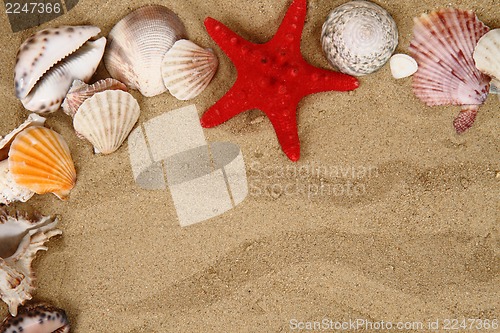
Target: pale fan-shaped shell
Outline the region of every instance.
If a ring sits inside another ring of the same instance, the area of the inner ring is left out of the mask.
[[[500,82],[500,29],[493,29],[480,38],[475,48],[473,55],[476,67],[482,72],[486,74],[492,78],[496,82]]]
[[[8,160],[0,161],[0,204],[8,205],[13,202],[19,201],[24,202],[28,201],[34,194],[34,192],[24,187],[17,184],[14,180],[12,175],[9,170],[8,165]]]
[[[394,54],[390,59],[390,67],[392,76],[396,79],[404,78],[413,75],[418,69],[418,65],[416,61],[411,57],[405,54]]]
[[[51,238],[62,233],[61,231],[56,228],[58,222],[57,218],[46,216],[42,216],[33,221],[22,215],[11,216],[0,210],[0,293],[1,299],[9,306],[9,310],[13,317],[17,315],[18,306],[31,299],[31,295],[35,288],[35,279],[31,264],[37,252],[41,250],[47,250],[47,247],[43,245]]]
[[[11,146],[9,153],[9,168],[14,178],[15,182],[20,185],[24,186],[38,194],[53,193],[62,200],[67,200],[70,190],[74,187],[76,180],[76,173],[69,149],[63,137],[54,131],[43,127],[34,126],[26,129],[17,135]]]
[[[97,93],[83,102],[73,120],[73,125],[76,131],[92,143],[96,151],[105,154],[109,154],[115,151],[119,148],[130,132],[137,121],[140,113],[139,105],[132,95],[126,92],[119,90],[108,90],[106,91]]]
[[[447,8],[428,14],[424,14],[414,19],[413,38],[410,43],[410,52],[417,62],[419,67],[413,78],[412,88],[416,96],[429,106],[436,105],[479,105],[483,103],[488,93],[489,83],[489,78],[481,73],[474,65],[473,52],[478,40],[488,31],[488,27],[483,24],[472,11],[467,11],[451,8]]]
[[[92,37],[97,35],[100,31],[99,27],[91,26],[62,26],[57,28],[51,28],[42,30],[34,34],[21,44],[18,53],[15,68],[15,84],[16,96],[21,99],[25,98],[45,72],[58,62],[76,50]]]
[[[13,141],[17,134],[18,134],[26,128],[32,126],[43,126],[46,118],[43,117],[36,114],[30,114],[25,122],[3,138],[0,142],[0,161],[1,161],[7,158],[10,147]]]
[[[161,73],[161,65],[164,55],[178,39],[183,38],[186,34],[184,26],[176,14],[164,6],[156,5],[151,5],[137,9],[126,16],[115,25],[108,36],[109,41],[104,57],[105,66],[112,77],[124,83],[130,88],[139,90],[145,96],[153,96],[166,92]]]
[[[162,73],[165,86],[173,96],[180,100],[189,100],[199,95],[208,85],[214,76],[218,66],[218,60],[214,53],[210,50],[202,48],[189,40],[182,39],[174,43],[172,47],[165,55],[162,65]]]
[[[323,50],[330,64],[342,72],[351,75],[360,76],[372,73],[381,68],[389,59],[398,44],[398,32],[396,24],[390,14],[383,8],[369,1],[361,0],[354,0],[339,6],[330,12],[322,27],[321,40]]]
[[[90,80],[97,68],[103,55],[107,39],[103,37],[95,41],[90,41],[86,43],[78,50],[51,68],[40,80],[34,87],[27,97],[21,100],[25,108],[31,111],[42,114],[50,113],[58,110],[72,84],[75,79],[86,81]]]
[[[127,87],[119,81],[111,78],[100,80],[91,85],[89,85],[84,82],[80,80],[75,80],[67,94],[65,99],[62,105],[64,112],[72,117],[74,117],[80,106],[85,100],[91,97],[96,93],[101,92],[107,90],[118,90],[127,91]]]

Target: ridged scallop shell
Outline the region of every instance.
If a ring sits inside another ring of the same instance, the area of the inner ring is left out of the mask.
[[[140,111],[139,105],[132,95],[126,92],[119,90],[108,90],[103,92],[97,93],[90,98],[84,101],[75,115],[73,121],[73,125],[76,131],[92,143],[95,149],[96,153],[109,154],[117,150],[122,144],[129,134],[139,117]]]
[[[162,75],[165,86],[173,96],[180,100],[189,100],[199,95],[208,85],[214,76],[218,66],[218,60],[214,53],[210,50],[202,48],[189,40],[181,39],[174,43],[172,47],[165,55],[162,65]]]
[[[46,119],[43,117],[36,114],[30,114],[25,122],[3,138],[0,142],[0,161],[1,161],[7,158],[10,147],[17,134],[18,134],[25,129],[31,126],[43,126]]]
[[[100,29],[94,26],[62,26],[57,28],[51,28],[42,30],[36,33],[23,42],[20,47],[17,56],[15,68],[15,84],[16,96],[20,99],[25,98],[45,72],[57,63],[78,49],[88,40],[99,33]]]
[[[119,81],[111,78],[106,78],[108,79],[100,80],[91,85],[89,85],[84,82],[80,80],[75,80],[67,94],[65,99],[62,105],[64,112],[72,117],[74,117],[80,106],[85,100],[91,97],[96,93],[101,92],[107,90],[118,90],[127,91],[127,87]]]
[[[166,91],[161,73],[161,64],[165,54],[177,40],[183,38],[186,34],[184,26],[176,14],[164,6],[156,5],[151,5],[137,9],[126,16],[113,27],[108,37],[109,41],[104,57],[105,66],[112,77],[122,82],[132,89],[137,89],[145,96],[155,96]]]
[[[70,330],[70,325],[66,314],[64,310],[45,304],[37,304],[21,308],[18,314],[14,317],[8,317],[0,325],[0,332],[5,333],[15,333],[19,332],[30,333],[68,333]]]
[[[398,32],[396,24],[390,14],[383,8],[369,1],[361,0],[346,2],[331,11],[322,27],[321,40],[323,50],[330,64],[344,73],[356,76],[360,76],[372,73],[381,68],[389,59],[398,44]]]
[[[480,38],[475,48],[473,55],[476,67],[483,73],[491,77],[493,82],[497,87],[500,86],[500,29],[493,29]]]
[[[405,54],[394,54],[390,59],[390,67],[392,76],[397,79],[408,77],[414,74],[418,69],[418,65],[416,61],[411,57]]]
[[[1,299],[9,306],[9,311],[13,317],[17,315],[18,306],[31,299],[35,286],[35,279],[31,264],[35,256],[38,251],[48,249],[44,244],[54,236],[62,234],[60,230],[56,229],[58,219],[50,216],[40,216],[35,219],[30,219],[21,213],[16,216],[11,216],[0,210],[0,293]]]
[[[34,192],[24,187],[17,184],[14,180],[12,175],[9,170],[8,165],[8,160],[0,161],[0,204],[8,205],[13,202],[19,201],[20,202],[25,202],[29,200],[34,194]]]
[[[69,149],[63,137],[56,132],[47,128],[35,126],[36,127],[30,127],[18,134],[11,146],[9,153],[9,168],[17,184],[24,186],[38,194],[53,193],[62,200],[68,200],[70,190],[74,187],[76,180],[76,173]]]
[[[71,86],[72,82],[76,79],[86,81],[90,80],[97,68],[100,62],[104,52],[107,38],[103,37],[97,40],[85,43],[82,47],[54,66],[46,73],[34,87],[30,93],[26,98],[20,99],[26,109],[42,114],[50,113],[58,110],[67,93]]]
[[[416,96],[429,106],[438,105],[464,105],[464,112],[469,111],[468,120],[455,121],[457,133],[465,131],[467,126],[471,126],[475,117],[470,112],[470,105],[481,105],[487,97],[490,79],[475,67],[473,57],[473,52],[478,40],[490,29],[482,23],[472,11],[467,11],[451,8],[447,8],[424,15],[414,19],[413,38],[410,43],[409,51],[420,66],[413,77],[412,87]],[[463,118],[463,114],[459,114],[458,118]]]

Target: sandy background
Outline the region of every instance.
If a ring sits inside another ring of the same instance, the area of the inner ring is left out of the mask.
[[[461,136],[455,134],[451,123],[459,107],[426,107],[411,93],[411,78],[395,81],[386,65],[380,72],[360,78],[361,87],[352,93],[329,92],[309,96],[300,103],[298,120],[302,149],[301,161],[294,165],[282,153],[270,124],[260,111],[249,111],[214,129],[205,130],[208,141],[230,141],[242,147],[252,192],[241,205],[221,216],[187,228],[180,228],[169,191],[145,191],[134,183],[126,144],[111,156],[94,156],[90,145],[76,138],[69,118],[61,112],[51,115],[46,124],[63,135],[69,143],[78,173],[78,181],[69,202],[62,202],[52,195],[36,196],[26,204],[15,204],[12,209],[37,210],[45,214],[59,214],[64,235],[48,243],[49,251],[40,255],[34,263],[39,283],[34,298],[66,309],[75,332],[290,332],[290,320],[307,321],[365,319],[372,321],[426,321],[451,318],[473,318],[492,319],[500,317],[499,150],[498,99],[490,97],[481,108],[473,128]],[[171,0],[167,4],[185,23],[190,39],[203,46],[214,48],[220,60],[219,72],[206,91],[191,102],[180,102],[167,93],[147,99],[134,92],[142,108],[140,123],[175,108],[196,104],[200,115],[229,89],[236,77],[235,68],[205,32],[202,19],[212,15],[252,42],[264,42],[271,38],[291,1],[287,0],[226,1]],[[397,52],[407,52],[414,15],[449,5],[474,10],[489,27],[500,27],[500,10],[496,0],[458,1],[454,0],[400,1],[377,1],[396,19],[401,37]],[[28,117],[13,91],[13,67],[18,45],[40,27],[12,34],[5,14],[1,12],[0,133],[4,135]],[[82,1],[66,15],[41,26],[49,27],[67,24],[92,24],[101,27],[104,37],[120,18],[148,1]],[[310,0],[302,43],[303,56],[313,65],[329,68],[319,43],[321,26],[328,12],[345,1]],[[352,185],[359,190],[342,193],[331,190],[313,196],[302,190],[322,184],[327,190]],[[298,175],[279,172],[290,166],[307,170],[319,165],[326,171],[318,175],[310,170]],[[297,191],[282,193],[278,190],[288,184],[297,184]],[[107,77],[102,64],[95,78]],[[6,306],[1,303],[0,316],[8,315]],[[334,172],[341,169],[353,171],[344,175]]]

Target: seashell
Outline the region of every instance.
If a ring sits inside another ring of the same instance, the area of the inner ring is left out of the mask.
[[[20,214],[16,216],[11,216],[0,210],[0,293],[1,299],[9,306],[9,311],[13,317],[17,315],[18,306],[31,299],[31,295],[35,288],[35,279],[31,264],[37,252],[41,250],[47,250],[47,247],[43,245],[52,237],[62,234],[61,230],[56,228],[59,219],[49,216],[39,216],[34,219],[29,219],[26,215]]]
[[[132,95],[126,92],[119,90],[109,90],[97,93],[83,102],[73,120],[73,125],[76,131],[92,143],[95,149],[96,153],[109,154],[117,150],[129,134],[139,117],[140,111],[138,103]]]
[[[464,111],[454,121],[457,132],[462,132],[472,125],[475,115],[470,106],[474,105],[478,106],[482,104],[487,97],[490,79],[475,67],[473,59],[473,51],[478,40],[488,31],[488,27],[482,23],[472,11],[467,11],[451,8],[447,8],[424,15],[414,19],[413,38],[410,43],[410,52],[417,62],[419,67],[413,78],[412,88],[416,96],[426,104],[430,106],[437,105],[464,105]]]
[[[59,63],[52,67],[35,86],[27,97],[20,100],[25,108],[31,111],[43,114],[53,112],[58,110],[67,93],[75,79],[86,81],[90,80],[97,68],[103,55],[107,39],[103,37],[95,41],[90,41],[86,43],[79,49]]]
[[[19,133],[12,144],[9,153],[9,168],[16,183],[22,186],[24,186],[38,194],[53,193],[62,200],[68,200],[70,190],[74,187],[76,180],[76,173],[69,149],[63,137],[54,131],[43,127],[34,126],[26,129]]]
[[[62,26],[57,28],[51,28],[42,30],[36,33],[23,42],[20,47],[17,56],[15,68],[15,85],[16,95],[20,100],[26,97],[45,72],[57,63],[78,49],[88,40],[99,33],[100,29],[94,26]]]
[[[0,204],[8,205],[13,202],[17,201],[24,202],[28,201],[35,193],[26,188],[17,184],[14,180],[12,175],[9,170],[8,165],[8,160],[0,161]]]
[[[383,8],[369,1],[361,0],[347,2],[339,6],[330,12],[322,27],[321,40],[323,50],[330,64],[344,73],[356,76],[360,76],[372,73],[381,68],[389,59],[398,44],[398,32],[396,24],[390,14]]]
[[[405,54],[394,54],[390,59],[390,67],[392,76],[396,79],[404,78],[412,75],[418,70],[418,65],[416,61],[411,57]]]
[[[102,80],[98,81],[91,85],[89,85],[84,82],[80,80],[75,80],[67,94],[65,99],[62,105],[64,112],[72,117],[74,117],[80,106],[84,101],[95,94],[95,93],[100,92],[107,90],[118,90],[127,91],[127,87],[119,81],[111,78],[109,78]]]
[[[475,66],[483,73],[491,77],[493,85],[499,88],[500,84],[500,29],[493,29],[480,38],[474,50],[473,57],[475,62]]]
[[[161,65],[164,55],[178,39],[183,38],[186,34],[184,26],[176,14],[164,6],[156,5],[150,5],[139,8],[127,15],[114,26],[108,36],[109,42],[104,57],[105,66],[112,77],[126,84],[129,88],[138,90],[145,96],[155,96],[166,91],[161,73]]]
[[[462,108],[460,112],[456,117],[453,122],[454,127],[457,133],[460,134],[464,132],[469,128],[471,127],[475,120],[479,107],[478,105],[467,105]]]
[[[0,332],[5,333],[14,333],[18,332],[31,333],[68,333],[70,330],[70,325],[66,314],[64,310],[45,304],[38,304],[21,308],[18,315],[6,318],[0,326]]]
[[[27,120],[17,128],[10,133],[0,141],[0,162],[8,157],[8,152],[13,141],[17,134],[18,134],[22,131],[28,127],[33,126],[43,126],[46,119],[43,117],[36,114],[30,114]]]
[[[180,100],[189,100],[199,95],[208,85],[214,76],[218,66],[218,59],[211,50],[202,48],[189,40],[181,39],[174,43],[171,49],[167,51],[162,63],[162,71],[163,81],[165,86],[173,96]]]

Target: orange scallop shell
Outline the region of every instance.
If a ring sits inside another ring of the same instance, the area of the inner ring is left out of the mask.
[[[9,168],[13,176],[16,183],[26,187],[38,194],[53,193],[62,200],[68,200],[70,190],[74,187],[76,180],[76,171],[71,157],[69,148],[64,139],[61,135],[50,129],[43,127],[36,126],[26,129],[18,134],[11,146],[9,153]]]

